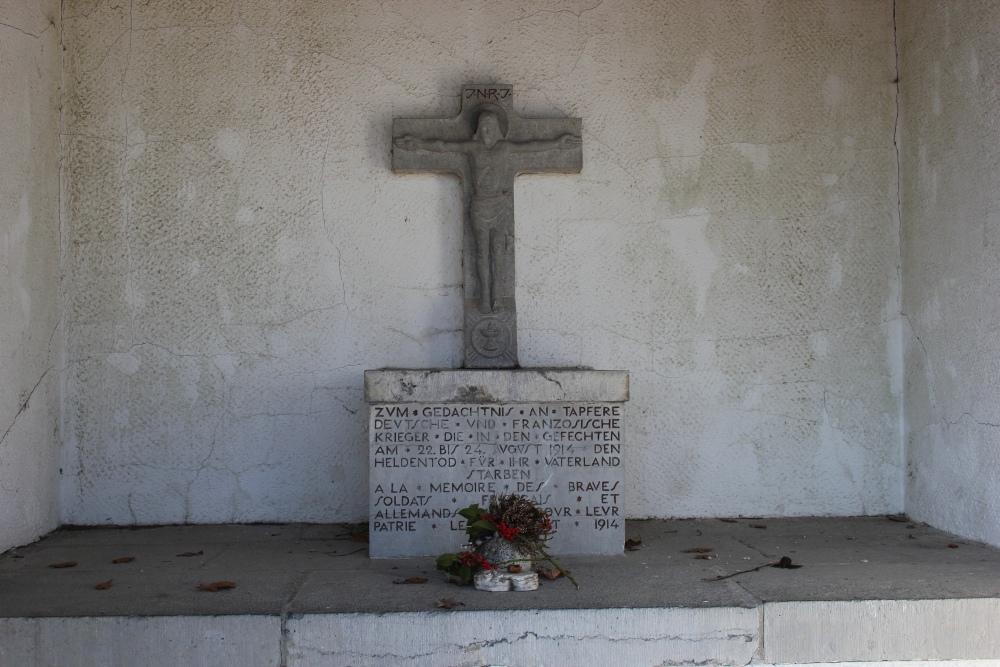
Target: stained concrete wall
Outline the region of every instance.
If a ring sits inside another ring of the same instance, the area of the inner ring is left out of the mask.
[[[929,1],[900,3],[899,21],[902,113],[903,308],[906,318],[907,509],[913,516],[962,535],[1000,545],[1000,329],[997,322],[997,305],[1000,301],[1000,98],[997,85],[1000,68],[1000,5],[989,1],[940,3]]]
[[[460,210],[458,181],[433,175],[396,176],[389,169],[390,124],[394,116],[443,117],[457,113],[459,87],[466,82],[513,82],[517,109],[525,115],[583,117],[584,173],[520,177],[515,188],[521,364],[528,366],[582,366],[631,370],[626,465],[629,516],[864,514],[901,510],[903,462],[899,425],[898,270],[894,133],[895,67],[891,2],[645,2],[562,0],[547,2],[117,2],[70,0],[64,6],[67,341],[64,519],[73,523],[362,519],[368,510],[363,370],[381,367],[451,367],[461,364]]]
[[[58,521],[59,407],[59,354],[61,339],[59,328],[59,152],[58,143],[60,78],[59,1],[0,1],[0,246],[0,551],[31,541],[55,527]]]

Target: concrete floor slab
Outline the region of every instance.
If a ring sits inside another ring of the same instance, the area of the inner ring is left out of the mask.
[[[262,642],[286,655],[284,664],[469,664],[609,664],[652,665],[686,660],[723,664],[790,663],[948,659],[955,660],[1000,659],[1000,550],[966,541],[920,524],[870,517],[834,518],[629,521],[626,536],[641,540],[641,547],[622,556],[562,558],[582,584],[578,591],[565,578],[546,582],[535,592],[494,594],[448,584],[431,559],[369,560],[365,544],[351,535],[352,527],[300,525],[174,526],[127,529],[58,530],[37,543],[0,554],[0,655],[44,654],[59,632],[93,634],[95,654],[126,665],[124,654],[102,645],[123,633],[134,646],[161,650],[149,628],[162,621],[165,633],[188,633],[174,644],[178,658],[158,664],[256,664],[187,656],[206,641],[198,632],[210,627],[243,646]],[[788,555],[801,569],[765,568],[716,581],[705,580],[773,562]],[[237,588],[212,593],[197,590],[198,583],[233,580]],[[441,597],[462,602],[449,611],[436,606]],[[52,569],[50,564],[77,561],[74,568]],[[428,578],[421,584],[395,583],[416,576]],[[95,590],[95,584],[112,579],[110,590]],[[111,563],[121,556],[135,556],[131,563]],[[224,618],[254,619],[219,625]],[[702,554],[686,551],[693,548],[712,549]]]

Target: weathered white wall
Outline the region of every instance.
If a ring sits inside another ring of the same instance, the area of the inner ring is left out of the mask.
[[[59,408],[59,179],[59,87],[60,83],[59,6],[58,0],[0,0],[0,551],[32,540],[54,528],[58,523]]]
[[[368,368],[457,366],[461,360],[460,218],[458,182],[443,176],[395,176],[388,170],[391,117],[456,114],[461,83],[513,82],[523,114],[582,116],[585,166],[581,175],[525,176],[516,187],[521,363],[631,370],[626,505],[629,516],[864,514],[902,509],[902,452],[899,428],[898,303],[892,12],[891,2],[642,2],[574,0],[543,2],[314,2],[226,1],[118,2],[69,0],[65,6],[66,88],[64,130],[68,259],[64,519],[73,523],[363,519],[367,508],[365,412],[361,373]]]
[[[907,512],[941,528],[1000,545],[1000,326],[998,322],[1000,295],[1000,96],[997,85],[1000,68],[1000,5],[989,0],[936,2],[929,1],[900,3],[901,98],[902,102],[903,310],[906,316],[906,414],[908,461]]]

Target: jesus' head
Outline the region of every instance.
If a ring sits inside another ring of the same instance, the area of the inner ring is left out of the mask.
[[[475,137],[484,143],[487,147],[491,147],[503,138],[503,132],[498,118],[495,112],[491,111],[483,111],[478,118],[478,125]]]

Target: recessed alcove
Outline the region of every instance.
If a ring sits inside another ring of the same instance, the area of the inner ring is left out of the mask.
[[[176,524],[237,536],[243,524],[339,524],[364,520],[368,496],[363,370],[461,365],[461,215],[457,184],[447,178],[391,173],[389,155],[392,117],[451,117],[460,107],[455,91],[471,80],[516,84],[519,114],[583,119],[583,171],[572,178],[522,177],[515,187],[519,345],[523,366],[617,368],[630,372],[624,505],[629,518],[694,525],[721,517],[756,516],[775,526],[807,521],[898,529],[881,516],[903,514],[934,539],[959,544],[919,571],[943,587],[920,600],[979,598],[966,609],[982,620],[990,585],[950,587],[951,559],[979,553],[985,568],[1000,544],[1000,477],[996,308],[1000,174],[996,140],[999,11],[990,2],[654,3],[431,3],[106,2],[15,0],[0,5],[0,536],[0,550],[20,549],[63,525],[101,527],[116,535],[154,535],[120,528]],[[42,644],[71,627],[9,618]],[[62,571],[23,581],[8,550],[4,574],[11,586],[43,587]],[[963,617],[916,606],[905,613],[949,627]],[[922,658],[984,659],[995,655],[928,650]],[[922,656],[892,652],[854,660],[914,660]],[[105,534],[59,532],[23,552],[74,536]],[[106,617],[98,603],[79,617]],[[872,600],[906,600],[885,590]]]

